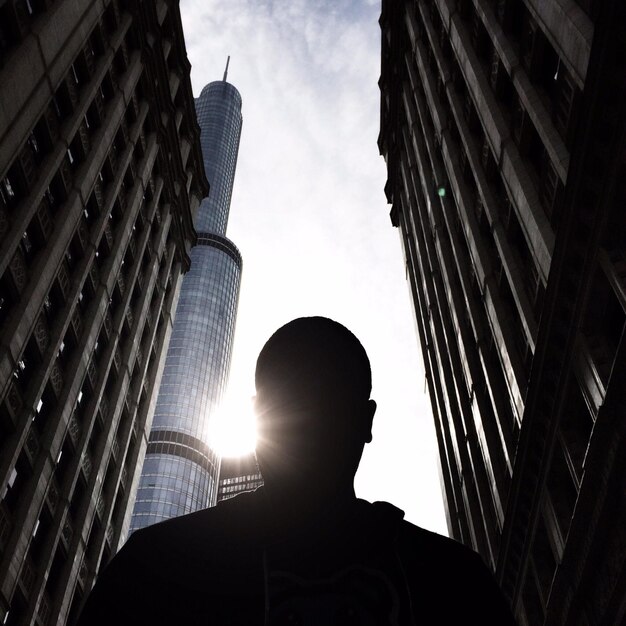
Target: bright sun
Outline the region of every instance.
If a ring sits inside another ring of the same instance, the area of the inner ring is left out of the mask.
[[[208,440],[212,448],[220,455],[224,457],[234,457],[241,456],[254,451],[256,444],[256,421],[253,410],[252,399],[249,394],[236,392],[227,393],[217,414],[208,426]]]

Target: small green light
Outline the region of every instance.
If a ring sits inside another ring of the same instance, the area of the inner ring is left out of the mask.
[[[439,197],[445,197],[446,195],[446,191],[445,187],[441,186],[437,188],[437,193]]]

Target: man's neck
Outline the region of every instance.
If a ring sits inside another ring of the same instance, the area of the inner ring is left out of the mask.
[[[324,492],[313,489],[288,490],[271,488],[266,485],[263,489],[263,495],[266,505],[270,524],[278,530],[299,529],[305,530],[311,527],[322,530],[326,527],[334,527],[344,519],[353,509],[357,501],[353,486],[350,485],[343,489],[336,489]]]

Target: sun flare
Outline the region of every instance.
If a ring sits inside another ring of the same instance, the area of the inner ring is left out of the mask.
[[[242,456],[254,451],[257,439],[256,420],[253,409],[252,399],[249,394],[232,392],[226,395],[219,410],[208,426],[208,438],[210,446],[222,457],[233,457]]]

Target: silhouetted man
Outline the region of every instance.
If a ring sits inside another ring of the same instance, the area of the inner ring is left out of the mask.
[[[269,625],[273,626],[356,625],[512,625],[512,617],[488,570],[475,553],[457,543],[403,521],[403,512],[387,503],[370,504],[355,497],[353,481],[365,443],[371,441],[371,427],[376,405],[370,398],[371,374],[368,358],[358,339],[346,328],[327,318],[297,318],[277,331],[266,344],[257,359],[255,406],[258,418],[257,458],[266,486],[207,509],[137,531],[101,575],[83,611],[80,626],[167,625]]]

